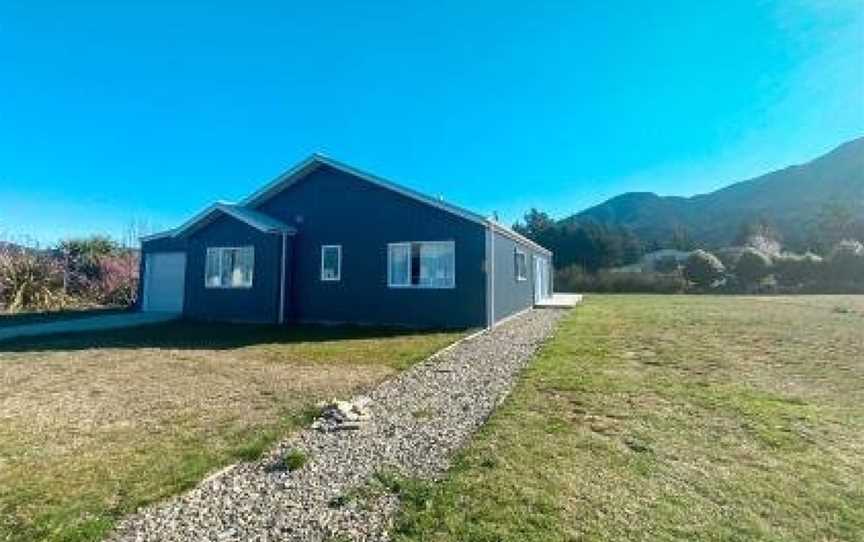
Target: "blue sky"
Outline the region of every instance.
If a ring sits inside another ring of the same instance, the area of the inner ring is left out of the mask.
[[[317,151],[483,213],[495,211],[509,223],[533,205],[561,217],[631,189],[689,196],[814,157],[864,132],[864,4],[859,0],[714,1],[416,2],[56,2],[6,0],[0,4],[0,236],[51,242],[61,237],[99,232],[119,235],[133,219],[155,229],[174,226],[215,199],[238,200],[307,155]]]

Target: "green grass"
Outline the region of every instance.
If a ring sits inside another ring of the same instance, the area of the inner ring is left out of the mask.
[[[283,466],[287,471],[292,472],[300,469],[307,463],[308,459],[307,455],[302,450],[291,450],[283,457]]]
[[[463,336],[461,332],[415,332],[387,329],[302,326],[286,327],[177,322],[98,333],[69,334],[3,343],[0,352],[0,542],[59,541],[93,541],[101,539],[121,517],[139,507],[194,487],[205,475],[233,462],[256,460],[278,440],[317,416],[316,402],[360,393]]]
[[[584,305],[571,313],[523,376],[513,394],[456,461],[446,480],[438,484],[416,482],[403,493],[404,509],[397,523],[396,541],[479,541],[752,540],[864,540],[864,297],[808,297],[786,298],[722,297],[590,296]]]

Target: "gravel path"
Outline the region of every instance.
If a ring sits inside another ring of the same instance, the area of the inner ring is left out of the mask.
[[[552,331],[563,310],[532,310],[504,323],[492,330],[464,341],[379,386],[370,394],[372,418],[361,430],[324,432],[309,428],[293,435],[256,463],[242,463],[208,479],[193,490],[173,500],[142,510],[122,522],[109,541],[276,541],[386,540],[398,499],[387,491],[373,491],[376,478],[383,472],[430,479],[443,474],[454,451],[463,446],[510,390],[517,375]],[[289,451],[302,450],[308,458],[307,464],[292,473],[276,467]]]

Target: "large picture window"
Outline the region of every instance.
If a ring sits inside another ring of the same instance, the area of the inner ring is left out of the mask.
[[[249,246],[245,247],[207,247],[205,273],[205,287],[210,288],[250,288],[253,282],[254,260],[254,247]]]
[[[321,253],[321,281],[339,281],[341,278],[341,245],[323,245]]]
[[[527,262],[527,256],[525,252],[516,249],[514,254],[515,275],[517,281],[526,281],[528,277]]]
[[[436,242],[417,242],[395,243],[388,245],[388,286],[392,288],[455,288],[455,247],[453,241],[438,241]]]

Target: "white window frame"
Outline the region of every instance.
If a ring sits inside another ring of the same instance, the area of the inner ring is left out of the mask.
[[[516,248],[514,252],[514,273],[516,277],[516,281],[521,282],[528,280],[528,258],[526,252],[517,248]],[[520,275],[520,268],[518,261],[520,256],[524,259],[524,265],[521,270],[524,271],[524,275]]]
[[[456,286],[456,260],[455,241],[450,240],[448,241],[416,241],[389,243],[387,245],[387,280],[388,288],[401,289],[454,289]],[[452,282],[448,285],[414,284],[410,283],[413,272],[412,266],[413,262],[412,253],[412,247],[414,244],[427,245],[444,245],[450,247],[453,255],[452,262]],[[392,252],[391,248],[399,246],[405,246],[409,247],[408,273],[409,284],[394,284],[392,274],[392,261],[391,256]]]
[[[254,286],[255,264],[255,249],[253,245],[248,245],[244,246],[233,246],[211,247],[206,247],[205,258],[204,283],[206,289],[250,289]],[[219,267],[218,274],[221,278],[222,272],[221,266],[223,261],[222,254],[225,251],[239,251],[245,249],[251,249],[251,263],[252,271],[248,284],[231,285],[217,285],[209,284],[207,279],[209,275],[207,265],[210,260],[211,251],[218,252],[218,258],[216,258]]]
[[[342,245],[321,245],[321,259],[320,280],[326,282],[336,282],[341,281]],[[337,260],[336,273],[335,277],[326,277],[324,272],[325,270],[325,251],[329,249],[333,249],[335,248],[337,252]]]
[[[387,283],[389,288],[410,288],[415,287],[410,283],[411,279],[411,242],[399,242],[395,243],[388,243],[387,248]],[[393,282],[392,271],[392,249],[396,247],[405,247],[408,247],[408,284],[396,284]]]

